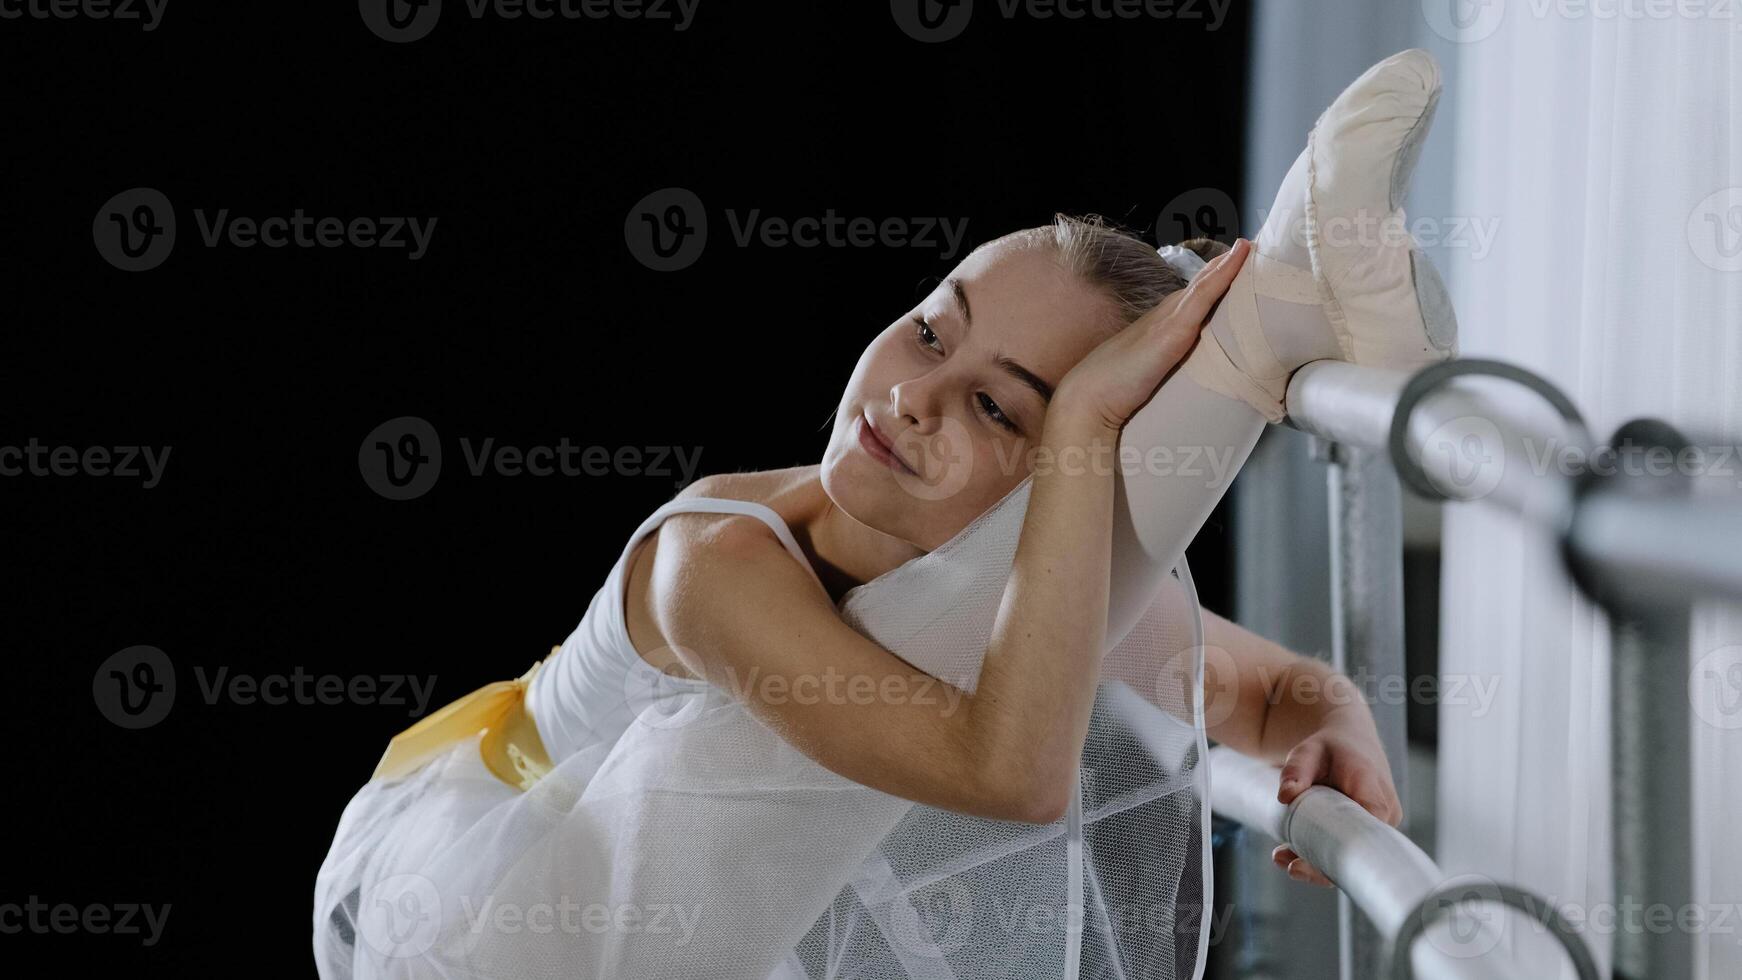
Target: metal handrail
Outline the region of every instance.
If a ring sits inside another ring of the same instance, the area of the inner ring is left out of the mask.
[[[1542,377],[1505,362],[1468,359],[1437,363],[1411,374],[1319,360],[1297,370],[1285,399],[1290,426],[1358,452],[1327,455],[1359,492],[1332,503],[1333,517],[1358,524],[1332,542],[1334,568],[1342,551],[1373,564],[1396,543],[1375,501],[1385,495],[1362,473],[1360,452],[1387,457],[1404,485],[1433,500],[1484,502],[1512,512],[1555,538],[1571,580],[1608,613],[1613,640],[1616,886],[1619,893],[1680,902],[1692,892],[1691,851],[1685,835],[1665,834],[1691,805],[1685,699],[1676,684],[1687,653],[1689,611],[1694,600],[1742,598],[1742,508],[1731,481],[1725,497],[1699,494],[1692,474],[1614,474],[1616,461],[1638,462],[1626,446],[1638,438],[1649,452],[1692,449],[1672,427],[1646,418],[1621,426],[1607,447],[1598,447],[1572,401]],[[1428,921],[1459,899],[1432,882],[1437,870],[1421,851],[1346,800],[1314,788],[1285,810],[1264,802],[1273,783],[1222,753],[1218,808],[1290,844],[1339,883],[1393,948],[1381,951],[1397,971],[1413,958],[1422,977],[1505,976],[1431,956],[1412,938],[1436,928]],[[1618,938],[1616,974],[1667,980],[1691,975],[1692,945],[1684,935]],[[1545,422],[1540,411],[1527,418],[1453,380],[1463,374],[1502,378],[1535,392],[1559,417]],[[1533,905],[1585,975],[1594,975],[1588,951],[1553,910],[1511,887],[1492,882],[1481,897],[1502,904]],[[1345,616],[1369,603],[1401,608],[1397,596],[1376,600],[1365,592],[1376,580],[1372,569],[1333,597]],[[1342,652],[1350,660],[1373,661],[1389,647],[1384,636],[1374,635]],[[1576,449],[1575,466],[1556,466],[1557,449]],[[1383,626],[1383,609],[1369,617]]]
[[[1412,373],[1362,367],[1329,360],[1309,363],[1294,373],[1287,394],[1288,425],[1331,441],[1391,455],[1400,472],[1413,472],[1450,501],[1482,501],[1515,513],[1559,536],[1570,558],[1667,602],[1682,603],[1691,595],[1742,600],[1742,549],[1731,545],[1742,540],[1742,508],[1732,500],[1694,495],[1669,499],[1634,496],[1602,489],[1586,492],[1576,476],[1543,465],[1544,454],[1571,442],[1588,451],[1588,435],[1577,425],[1544,426],[1462,385],[1443,383],[1410,400],[1399,446],[1391,437],[1400,399],[1413,377]],[[1435,444],[1449,434],[1478,440],[1486,457],[1473,472],[1460,470],[1471,462]],[[1538,390],[1553,390],[1537,378]]]
[[[1210,751],[1211,811],[1282,841],[1333,881],[1373,923],[1390,948],[1394,972],[1407,961],[1411,976],[1433,980],[1522,980],[1526,974],[1499,956],[1491,955],[1504,933],[1482,924],[1476,936],[1457,937],[1443,919],[1445,910],[1474,899],[1507,907],[1506,922],[1522,926],[1530,915],[1561,942],[1584,980],[1599,980],[1595,963],[1583,942],[1550,903],[1503,884],[1445,875],[1420,847],[1337,790],[1322,785],[1310,787],[1285,806],[1275,800],[1281,770],[1222,746]],[[1516,940],[1527,943],[1539,936],[1535,929],[1511,929]]]

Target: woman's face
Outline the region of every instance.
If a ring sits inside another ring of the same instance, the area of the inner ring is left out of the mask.
[[[823,486],[834,503],[857,521],[928,551],[941,545],[1019,484],[1031,472],[1051,394],[1066,373],[1116,327],[1112,301],[1062,268],[1050,250],[996,244],[972,253],[918,306],[883,330],[863,352],[842,398],[822,465]]]

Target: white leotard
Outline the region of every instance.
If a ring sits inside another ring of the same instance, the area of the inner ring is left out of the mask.
[[[798,563],[815,577],[815,573],[784,520],[771,508],[759,503],[723,498],[695,497],[674,499],[659,507],[635,530],[574,631],[542,667],[528,690],[527,704],[552,763],[560,764],[581,746],[615,742],[655,693],[705,689],[707,681],[666,674],[642,658],[630,640],[625,611],[627,581],[634,548],[669,515],[692,512],[741,514],[757,517],[769,526]]]

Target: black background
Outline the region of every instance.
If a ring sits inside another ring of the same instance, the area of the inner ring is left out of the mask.
[[[114,20],[0,20],[0,69],[9,97],[0,244],[7,312],[0,335],[0,445],[172,447],[161,485],[116,477],[0,476],[6,609],[0,632],[13,691],[3,724],[13,760],[2,902],[171,905],[159,945],[120,935],[0,935],[10,965],[40,953],[67,967],[115,967],[149,975],[309,975],[312,882],[344,804],[409,717],[406,706],[205,703],[195,673],[436,676],[432,707],[524,670],[571,631],[635,523],[676,491],[678,476],[471,477],[457,443],[699,447],[702,474],[818,461],[832,410],[862,345],[953,265],[934,248],[738,247],[724,212],[968,220],[968,246],[1062,212],[1098,212],[1151,234],[1167,201],[1195,187],[1239,188],[1248,11],[1238,2],[1215,31],[1203,19],[1005,20],[987,0],[959,38],[926,45],[902,33],[886,3],[702,2],[688,31],[641,20],[474,20],[453,0],[428,38],[390,45],[366,29],[356,4],[170,3],[156,31]],[[203,247],[193,210],[237,216],[436,217],[429,254],[410,262],[404,249]],[[142,185],[167,195],[181,225],[174,254],[150,272],[122,273],[95,251],[91,222],[113,194]],[[696,192],[710,212],[710,245],[690,269],[654,273],[625,247],[624,220],[649,192],[674,185]],[[443,439],[444,476],[417,500],[388,501],[361,479],[358,447],[376,425],[406,414],[427,420]],[[160,725],[129,732],[94,707],[93,674],[109,655],[140,643],[162,648],[176,665],[177,703]],[[1227,609],[1225,507],[1190,552],[1206,606]]]

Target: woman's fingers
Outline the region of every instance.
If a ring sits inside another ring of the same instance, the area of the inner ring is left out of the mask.
[[[1333,883],[1321,872],[1285,845],[1279,845],[1272,853],[1272,861],[1293,879],[1311,883],[1326,887],[1334,887]]]
[[[1389,772],[1375,767],[1374,763],[1359,755],[1345,757],[1345,753],[1337,753],[1332,760],[1330,784],[1380,819],[1394,827],[1400,825],[1402,817],[1402,807],[1391,782]]]
[[[1299,794],[1328,774],[1329,753],[1327,745],[1317,739],[1310,739],[1297,744],[1285,760],[1282,770],[1278,796],[1278,802],[1285,804],[1291,803]]]
[[[1194,326],[1201,325],[1208,317],[1215,304],[1226,292],[1250,251],[1251,245],[1249,241],[1240,238],[1230,250],[1210,261],[1191,281],[1175,314]]]

